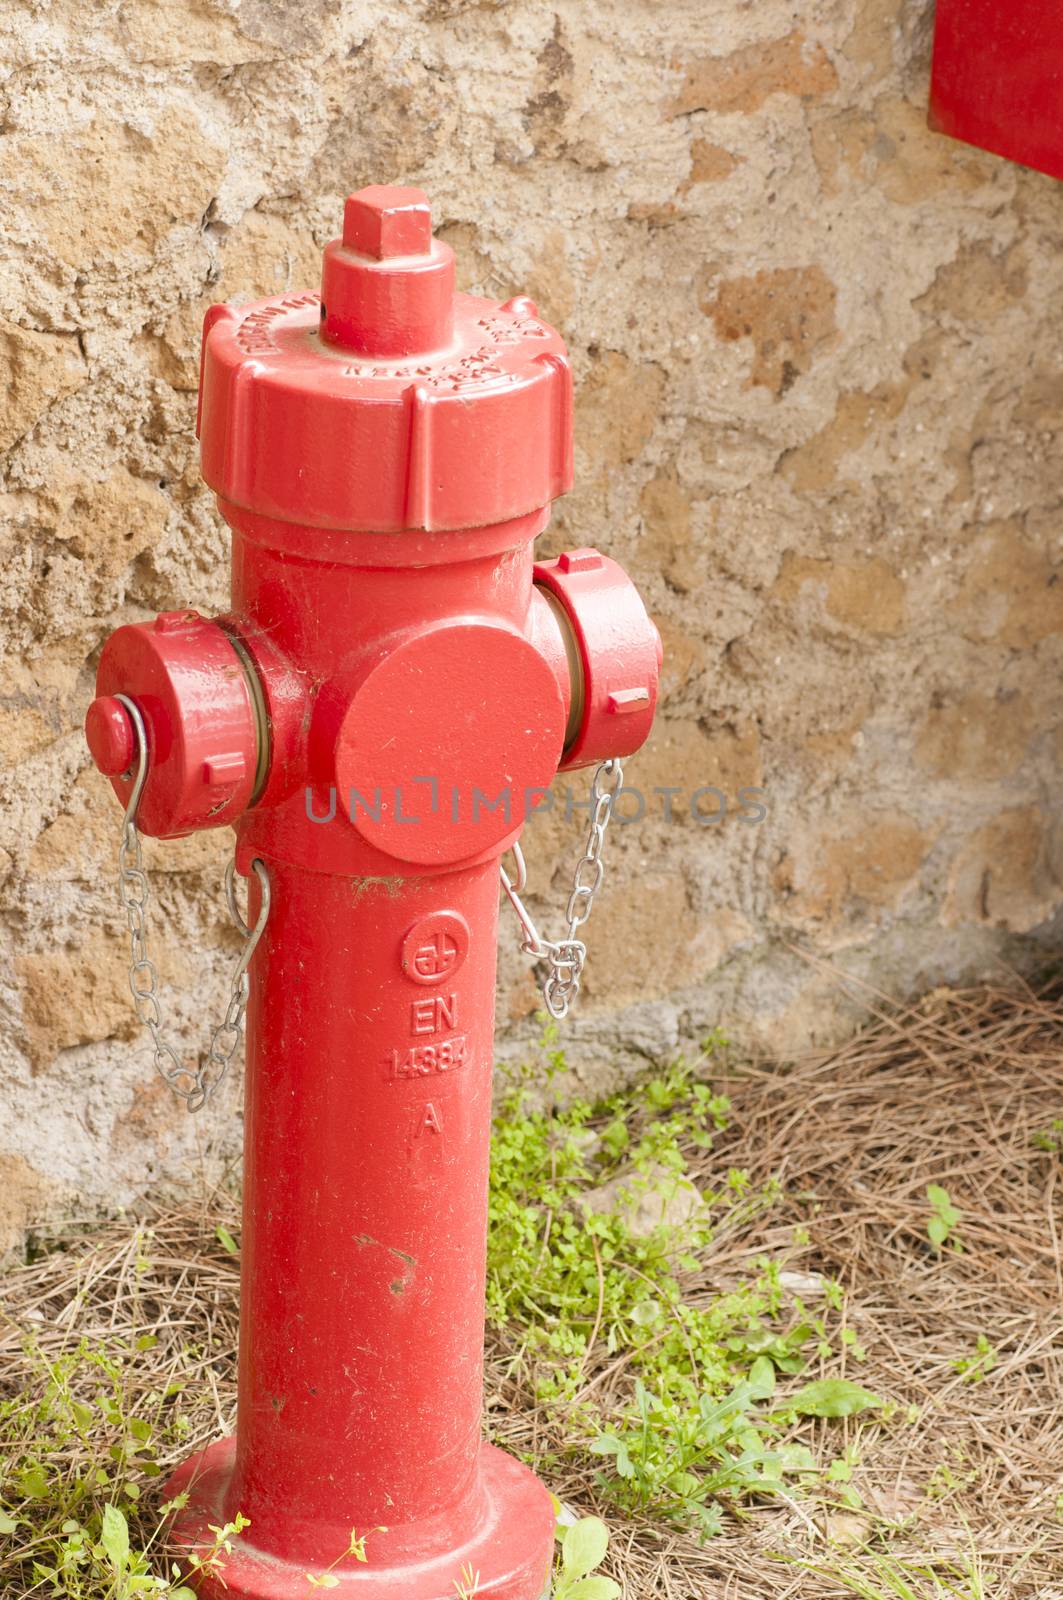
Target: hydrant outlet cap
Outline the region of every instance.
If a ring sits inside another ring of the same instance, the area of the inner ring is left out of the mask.
[[[86,735],[95,763],[109,778],[123,806],[131,796],[136,741],[133,724],[117,696],[125,693],[136,703],[145,727],[148,760],[146,782],[138,805],[137,822],[141,832],[156,837],[175,837],[198,829],[228,825],[240,815],[251,800],[257,775],[260,740],[264,739],[246,673],[231,636],[217,623],[187,611],[164,613],[152,623],[127,624],[114,631],[103,648],[97,672],[97,695],[86,716]]]
[[[626,756],[639,749],[648,737],[655,713],[663,651],[660,635],[631,579],[615,561],[592,548],[579,548],[535,565],[535,582],[555,599],[566,622],[581,665],[579,676],[582,700],[579,728],[564,750],[561,771],[589,765],[614,756]]]

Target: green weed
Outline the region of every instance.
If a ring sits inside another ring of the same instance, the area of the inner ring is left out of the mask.
[[[996,1349],[984,1334],[978,1334],[973,1355],[956,1358],[952,1364],[955,1371],[962,1376],[965,1382],[977,1382],[984,1378],[997,1364],[999,1357]]]
[[[1031,1142],[1036,1149],[1049,1154],[1059,1154],[1063,1147],[1063,1118],[1053,1118],[1047,1128],[1035,1131],[1031,1138]]]
[[[573,1449],[599,1459],[599,1486],[622,1507],[644,1510],[710,1537],[722,1527],[721,1502],[782,1493],[818,1471],[808,1448],[783,1440],[796,1416],[845,1416],[880,1405],[879,1399],[845,1380],[822,1380],[776,1401],[776,1378],[799,1374],[811,1349],[824,1357],[833,1351],[823,1317],[785,1310],[776,1263],[760,1260],[745,1281],[705,1303],[684,1297],[718,1228],[754,1217],[778,1197],[773,1187],[754,1191],[743,1171],[730,1171],[714,1192],[692,1197],[688,1163],[725,1126],[730,1106],[683,1063],[595,1107],[581,1101],[547,1111],[534,1108],[520,1086],[509,1097],[496,1126],[490,1198],[488,1316],[514,1343],[514,1365],[524,1371],[538,1398],[567,1410]],[[623,1364],[630,1376],[627,1399],[603,1416],[593,1375],[611,1362]],[[828,1312],[843,1309],[840,1289],[832,1284]],[[670,1220],[668,1199],[677,1197],[684,1221]],[[661,1226],[653,1226],[653,1204],[664,1195]],[[564,1059],[554,1052],[551,1065],[559,1071]]]
[[[356,1528],[352,1528],[347,1548],[341,1552],[327,1568],[318,1573],[306,1572],[305,1577],[310,1589],[329,1589],[339,1587],[340,1579],[335,1573],[335,1569],[340,1563],[353,1557],[359,1563],[366,1564],[369,1558],[367,1552],[367,1534],[359,1534]],[[387,1532],[386,1526],[378,1526],[372,1532]]]
[[[927,1198],[931,1207],[931,1214],[927,1223],[927,1233],[935,1251],[939,1252],[951,1238],[953,1248],[959,1250],[963,1247],[953,1235],[962,1214],[953,1204],[948,1191],[939,1185],[930,1183],[927,1188]]]
[[[145,1594],[192,1600],[179,1567],[160,1574],[157,1547],[173,1505],[145,1515],[140,1505],[142,1492],[161,1473],[155,1457],[160,1447],[179,1444],[188,1427],[179,1407],[182,1384],[178,1375],[159,1390],[140,1397],[135,1410],[129,1398],[128,1371],[156,1338],[146,1333],[132,1339],[113,1338],[105,1349],[82,1340],[72,1352],[50,1361],[31,1339],[24,1350],[32,1381],[21,1394],[0,1402],[0,1535],[5,1536],[5,1571],[19,1573],[25,1595],[63,1596],[68,1600],[121,1600]],[[232,1535],[241,1530],[235,1525],[215,1530],[215,1546],[191,1565],[218,1571]]]
[[[618,1584],[612,1579],[594,1571],[606,1557],[610,1537],[605,1524],[597,1517],[585,1517],[565,1528],[559,1527],[560,1552],[554,1576],[551,1600],[617,1600],[621,1592]]]

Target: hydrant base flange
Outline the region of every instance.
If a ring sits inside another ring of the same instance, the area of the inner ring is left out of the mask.
[[[349,1557],[334,1566],[335,1549],[322,1548],[317,1564],[301,1560],[286,1561],[253,1546],[254,1528],[232,1541],[232,1554],[220,1554],[217,1574],[189,1578],[202,1600],[306,1600],[309,1572],[316,1576],[327,1569],[337,1581],[331,1591],[363,1600],[453,1600],[464,1577],[477,1574],[476,1600],[544,1600],[550,1591],[549,1572],[554,1544],[555,1506],[546,1488],[525,1465],[487,1443],[481,1446],[479,1465],[479,1509],[472,1526],[462,1517],[447,1531],[437,1519],[422,1539],[416,1524],[392,1529],[356,1529],[365,1536],[365,1563]],[[205,1555],[216,1547],[216,1531],[235,1513],[227,1499],[237,1444],[234,1436],[219,1439],[180,1466],[165,1486],[166,1501],[187,1494],[187,1502],[175,1517],[170,1540],[177,1551]],[[337,1515],[337,1534],[341,1547],[352,1531]]]

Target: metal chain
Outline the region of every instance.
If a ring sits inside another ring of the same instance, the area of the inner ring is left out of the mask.
[[[138,1021],[149,1031],[154,1047],[154,1065],[173,1092],[186,1102],[191,1112],[202,1108],[224,1079],[239,1042],[241,1027],[249,993],[248,966],[267,922],[270,906],[270,885],[265,865],[256,858],[252,864],[260,885],[260,911],[254,927],[248,927],[239,913],[235,893],[235,861],[229,861],[225,876],[226,895],[232,921],[246,940],[232,973],[229,1002],[223,1020],[214,1031],[208,1052],[195,1071],[184,1063],[163,1034],[157,970],[147,953],[146,918],[149,890],[135,818],[147,774],[148,754],[146,731],[140,709],[126,695],[116,695],[133,721],[136,737],[136,775],[125,813],[118,857],[120,899],[126,914],[130,937],[129,984]]]
[[[555,1020],[564,1019],[578,994],[587,954],[586,944],[576,936],[579,928],[586,923],[604,876],[603,848],[606,832],[624,782],[621,761],[617,757],[603,762],[596,770],[591,787],[591,821],[585,850],[576,867],[566,910],[567,930],[565,936],[555,941],[541,937],[520,895],[528,883],[526,865],[519,843],[511,846],[518,870],[514,881],[500,865],[500,879],[524,933],[519,948],[534,959],[546,961],[548,970],[540,985],[546,1008]]]

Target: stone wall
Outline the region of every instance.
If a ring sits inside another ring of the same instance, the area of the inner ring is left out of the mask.
[[[1063,188],[925,130],[931,6],[920,0],[402,0],[11,0],[2,10],[0,342],[5,671],[2,689],[0,1229],[10,1238],[35,1211],[126,1200],[147,1184],[216,1166],[239,1141],[235,1093],[189,1120],[154,1077],[131,1023],[114,869],[119,813],[107,786],[89,769],[79,728],[101,642],[116,624],[179,605],[225,608],[227,537],[198,478],[193,430],[199,321],[209,303],[316,285],[320,245],[337,230],[344,193],[373,180],[421,183],[459,260],[461,286],[501,298],[527,291],[570,341],[578,387],[577,488],[557,513],[545,549],[596,542],[637,574],[659,621],[667,650],[664,702],[653,742],[629,767],[648,814],[615,833],[570,1060],[584,1082],[720,1025],[747,1044],[792,1051],[845,1031],[862,1000],[1037,963],[1054,949],[1063,860],[1053,779],[1061,752],[1060,432],[1063,428]],[[220,889],[228,834],[153,847],[157,946],[179,1035],[198,1041],[223,1000],[231,944]],[[585,818],[561,796],[527,839],[537,912],[557,923]],[[505,922],[500,1008],[504,1055],[531,1049],[536,993]]]

